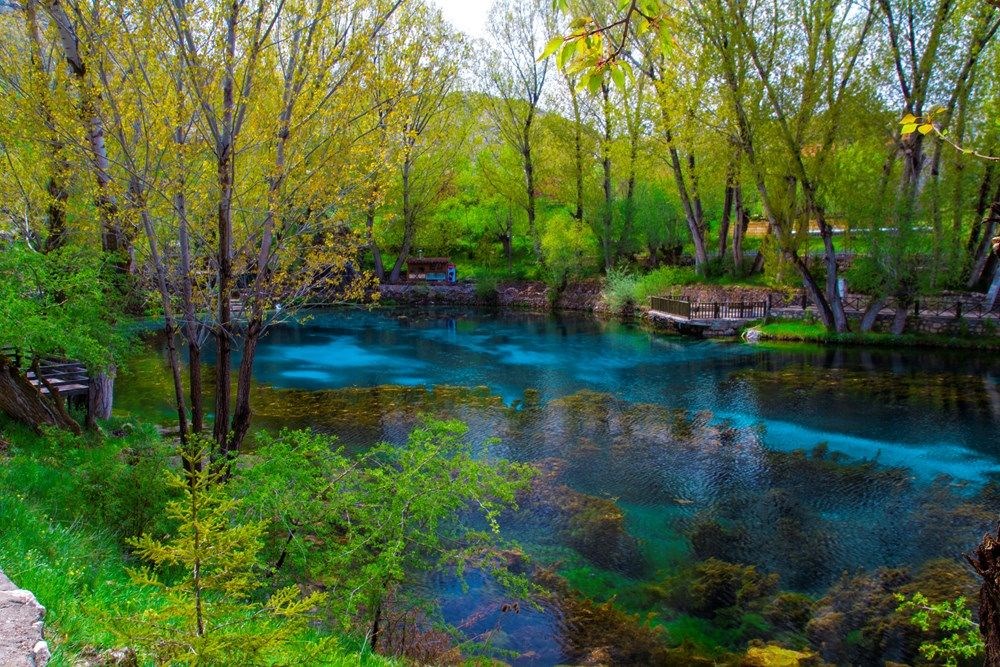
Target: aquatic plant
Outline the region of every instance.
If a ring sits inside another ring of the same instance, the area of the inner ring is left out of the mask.
[[[813,618],[806,627],[806,632],[812,644],[825,660],[841,664],[880,664],[884,661],[909,663],[920,657],[920,645],[927,641],[936,641],[943,637],[939,634],[927,638],[904,614],[896,612],[899,605],[898,594],[907,598],[921,591],[934,603],[951,600],[975,590],[975,583],[969,571],[957,562],[942,559],[928,562],[914,574],[904,568],[883,568],[869,574],[844,575],[816,604]]]
[[[755,566],[730,563],[710,557],[668,578],[662,585],[663,596],[667,604],[675,608],[701,616],[711,617],[724,610],[737,609],[740,613],[761,607],[762,601],[777,590],[779,578],[776,574],[762,574]]]

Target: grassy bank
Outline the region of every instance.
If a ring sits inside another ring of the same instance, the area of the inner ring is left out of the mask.
[[[126,569],[140,565],[130,554],[125,541],[146,531],[162,535],[162,507],[170,492],[163,481],[163,467],[169,465],[171,452],[152,427],[126,422],[108,424],[109,437],[87,436],[80,438],[59,434],[41,437],[0,417],[0,567],[19,587],[31,590],[46,609],[45,634],[53,654],[52,666],[72,665],[87,648],[100,650],[125,645],[119,631],[124,620],[164,604],[161,591],[134,583]],[[361,656],[346,638],[324,664],[390,664],[375,656]]]
[[[896,334],[875,332],[865,333],[831,333],[819,322],[812,323],[799,320],[780,320],[766,323],[756,323],[749,327],[759,332],[761,339],[771,341],[804,342],[823,344],[840,344],[888,347],[928,347],[981,350],[1000,350],[1000,337],[996,336],[961,337],[938,334]]]

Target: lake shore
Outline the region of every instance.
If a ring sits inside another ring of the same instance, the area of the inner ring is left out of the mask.
[[[674,296],[691,301],[751,302],[767,300],[782,312],[783,318],[733,326],[714,333],[713,338],[740,338],[745,331],[753,330],[755,340],[779,342],[800,342],[824,345],[859,345],[885,347],[933,347],[959,349],[1000,350],[1000,335],[984,326],[958,334],[943,328],[938,332],[923,331],[896,335],[885,332],[835,334],[828,332],[821,324],[797,317],[788,317],[789,305],[796,301],[795,295],[785,290],[751,286],[690,285],[677,287]],[[379,287],[380,302],[386,305],[416,307],[451,306],[508,309],[541,312],[588,312],[599,316],[640,322],[644,326],[660,332],[678,334],[691,333],[674,322],[650,316],[650,310],[644,305],[616,313],[604,299],[602,282],[597,279],[571,283],[553,299],[546,283],[539,281],[521,281],[497,285],[493,290],[478,289],[473,282],[462,282],[454,285],[402,284],[384,284]]]

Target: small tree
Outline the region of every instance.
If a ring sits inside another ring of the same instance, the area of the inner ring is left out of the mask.
[[[451,568],[459,574],[471,566],[489,572],[516,594],[527,594],[527,582],[507,571],[497,519],[500,512],[515,505],[515,493],[526,485],[531,467],[488,458],[489,443],[476,453],[466,439],[467,427],[458,421],[427,421],[411,433],[405,446],[382,444],[357,457],[346,456],[329,437],[305,431],[285,431],[275,440],[262,435],[257,452],[263,464],[237,471],[234,479],[250,513],[273,521],[274,530],[267,539],[275,576],[318,580],[332,593],[327,611],[349,628],[365,631],[373,648],[384,648],[393,611],[405,611],[402,585],[431,571]],[[472,527],[477,513],[481,527]]]
[[[179,498],[167,504],[166,517],[178,522],[175,533],[162,541],[147,534],[130,542],[137,554],[161,570],[161,575],[148,568],[129,571],[133,581],[161,590],[164,603],[146,609],[126,623],[122,632],[126,639],[151,655],[158,664],[250,664],[280,662],[283,650],[305,627],[309,611],[325,598],[319,592],[303,597],[296,586],[283,587],[261,602],[254,596],[260,586],[256,570],[267,522],[259,521],[240,523],[235,520],[242,502],[230,496],[223,482],[224,470],[200,465],[208,453],[206,448],[194,455],[186,454],[185,474],[168,473],[169,483],[179,492]],[[175,580],[173,571],[184,572]],[[297,647],[296,655],[302,655],[302,647]]]

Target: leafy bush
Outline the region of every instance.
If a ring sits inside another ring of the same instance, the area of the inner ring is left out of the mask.
[[[267,521],[237,521],[240,501],[230,497],[225,483],[226,467],[204,464],[210,444],[195,455],[185,455],[185,473],[166,472],[165,477],[179,497],[167,503],[165,513],[176,526],[163,541],[146,534],[129,542],[139,556],[157,567],[129,570],[133,583],[162,592],[165,602],[136,615],[126,611],[120,618],[120,637],[145,655],[153,657],[157,664],[274,664],[292,660],[310,663],[326,646],[297,643],[293,654],[288,645],[306,630],[310,611],[326,598],[321,592],[302,596],[295,585],[279,588],[263,600],[254,599],[256,591],[264,586],[258,558]]]
[[[498,294],[497,289],[499,285],[499,279],[495,272],[482,272],[479,277],[475,280],[474,288],[477,299],[481,302],[492,304],[498,300]]]
[[[492,572],[505,584],[522,591],[530,590],[526,582],[508,572],[502,554],[497,519],[501,510],[515,505],[515,493],[526,485],[531,467],[488,458],[491,442],[484,445],[486,451],[475,451],[466,439],[467,429],[461,422],[427,421],[411,433],[405,446],[381,444],[356,457],[345,454],[333,437],[305,431],[283,431],[276,439],[262,434],[257,452],[260,463],[238,472],[233,487],[252,521],[272,519],[272,528],[265,537],[265,554],[278,580],[315,580],[331,592],[328,612],[346,628],[370,634],[376,646],[384,605],[390,604],[404,580],[432,569],[477,567]]]
[[[618,312],[634,307],[637,303],[636,294],[637,278],[626,269],[620,268],[615,268],[607,272],[603,294],[604,299],[611,311]]]
[[[685,267],[669,266],[660,268],[636,279],[634,297],[637,304],[648,305],[649,297],[667,294],[679,287],[698,283],[701,279],[693,267]]]

